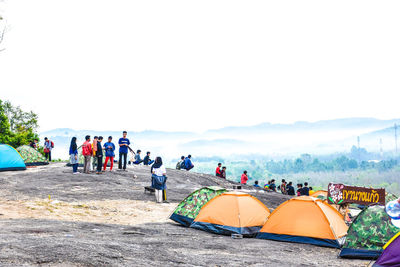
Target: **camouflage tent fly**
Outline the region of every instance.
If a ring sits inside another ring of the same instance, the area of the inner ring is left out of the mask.
[[[226,189],[219,187],[215,187],[211,186],[209,187],[205,187],[197,190],[192,193],[188,196],[179,204],[170,217],[170,219],[175,221],[187,227],[189,227],[193,221],[197,216],[204,205],[213,198],[227,191]]]
[[[371,259],[375,259],[379,257],[383,250],[383,246],[400,230],[392,225],[390,217],[387,215],[383,206],[371,206],[364,209],[356,218],[349,228],[347,237],[340,254],[341,257],[350,258]]]
[[[33,148],[29,146],[25,145],[18,147],[17,150],[20,154],[25,163],[26,166],[33,166],[44,165],[49,164],[45,157],[39,152]]]

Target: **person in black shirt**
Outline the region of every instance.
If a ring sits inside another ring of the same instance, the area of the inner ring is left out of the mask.
[[[275,179],[272,179],[270,185],[269,184],[269,189],[273,191],[276,191]]]
[[[97,150],[96,154],[97,162],[97,174],[101,174],[102,170],[101,171],[103,164],[103,149],[101,143],[103,139],[103,138],[101,135],[98,139],[97,144]]]
[[[303,195],[309,196],[309,191],[308,182],[305,182],[304,185],[303,189],[302,187],[303,191]]]
[[[292,187],[292,182],[289,182],[286,188],[288,196],[289,195],[294,196],[295,194],[295,190],[293,186]]]
[[[303,190],[302,186],[303,188],[303,185],[301,184],[297,184],[297,196],[301,196],[304,195]]]

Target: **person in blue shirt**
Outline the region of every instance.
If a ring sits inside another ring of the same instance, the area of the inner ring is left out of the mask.
[[[119,162],[118,169],[122,170],[120,169],[126,170],[127,160],[128,148],[130,144],[130,143],[129,139],[125,136],[127,136],[127,132],[125,131],[123,131],[123,137],[119,139],[119,143],[118,141],[119,147]],[[122,164],[122,160],[124,161],[123,166]]]
[[[194,166],[192,162],[191,161],[191,155],[187,155],[189,156],[185,158],[184,162],[184,166],[187,171],[191,170]]]
[[[258,188],[262,188],[261,187],[259,184],[258,180],[255,181],[253,186]]]
[[[151,160],[150,156],[151,152],[149,150],[146,154],[146,156],[145,156],[143,161],[144,165],[150,165],[154,163],[154,160]]]
[[[113,167],[113,164],[115,155],[114,150],[115,152],[115,146],[112,142],[112,136],[109,136],[108,138],[108,142],[105,143],[103,147],[104,147],[106,159],[104,164],[103,169],[105,172],[107,165],[109,159],[111,163],[110,167],[110,171],[112,171]]]

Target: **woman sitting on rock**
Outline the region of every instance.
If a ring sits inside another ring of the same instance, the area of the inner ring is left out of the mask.
[[[163,164],[162,161],[161,157],[157,157],[154,163],[151,168],[152,178],[152,186],[155,190],[156,202],[158,203],[162,203],[163,201],[163,193],[166,194],[165,190],[166,188],[166,179],[167,181],[166,173],[166,169]]]

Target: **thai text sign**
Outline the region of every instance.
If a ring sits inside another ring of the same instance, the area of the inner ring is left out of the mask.
[[[377,204],[381,205],[385,205],[385,189],[375,189],[362,187],[348,186],[347,185],[330,183],[328,186],[328,204],[337,204],[352,203],[364,205]]]

